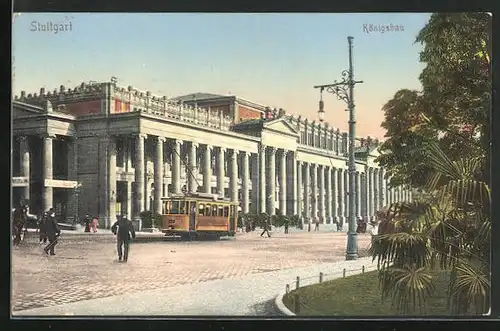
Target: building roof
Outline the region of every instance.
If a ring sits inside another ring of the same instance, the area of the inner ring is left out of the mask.
[[[246,120],[236,124],[233,127],[233,129],[243,130],[248,129],[260,129],[262,128],[264,123],[267,120],[263,119],[249,119],[251,120]]]
[[[193,93],[185,95],[172,98],[172,100],[176,100],[184,102],[189,101],[197,101],[214,99],[225,98],[231,97],[232,96],[208,93],[196,92],[197,93]]]

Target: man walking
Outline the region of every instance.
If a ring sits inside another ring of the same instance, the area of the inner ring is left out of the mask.
[[[59,228],[55,218],[55,214],[52,208],[50,208],[47,214],[47,220],[45,226],[45,234],[49,242],[49,243],[44,249],[45,254],[55,255],[54,249],[61,232]]]
[[[122,214],[119,218],[113,225],[111,229],[113,234],[117,235],[117,246],[118,256],[119,262],[124,262],[126,263],[128,259],[129,245],[131,237],[135,240],[135,233],[132,222],[128,219],[126,214]]]
[[[263,233],[267,233],[268,238],[272,236],[270,235],[269,231],[270,229],[269,220],[266,219],[264,222],[263,226],[263,230],[260,236],[262,237],[265,234]]]

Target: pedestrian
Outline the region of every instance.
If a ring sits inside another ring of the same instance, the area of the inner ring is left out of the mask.
[[[95,217],[94,218],[92,222],[93,233],[97,233],[98,227],[99,226],[98,222],[98,218],[97,216]]]
[[[265,234],[263,233],[267,233],[268,238],[272,236],[270,234],[269,232],[270,228],[269,221],[266,219],[264,222],[263,226],[263,230],[260,236],[262,237]]]
[[[319,231],[319,221],[317,218],[315,221],[315,227],[314,231]]]
[[[311,232],[311,222],[309,219],[308,224],[308,232]]]
[[[289,219],[287,218],[285,218],[284,223],[284,233],[287,234],[288,234],[289,230]]]
[[[49,243],[44,249],[45,254],[55,255],[55,251],[54,250],[61,232],[55,218],[55,214],[52,208],[50,208],[48,213],[47,222],[45,225],[45,232]]]
[[[111,229],[113,233],[117,236],[117,245],[118,261],[122,263],[122,261],[126,263],[128,259],[129,248],[129,244],[131,239],[135,239],[136,234],[135,233],[132,222],[128,219],[126,214],[122,214],[119,218],[113,225]]]
[[[50,212],[44,212],[40,218],[39,219],[38,226],[39,240],[39,244],[46,244],[47,240],[47,236],[46,229],[48,223],[49,213]]]
[[[84,232],[90,232],[90,225],[92,222],[92,220],[89,214],[86,214],[84,218],[84,222],[85,228]]]

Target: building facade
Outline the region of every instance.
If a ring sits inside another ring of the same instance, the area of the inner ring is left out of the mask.
[[[305,221],[318,219],[321,223],[346,222],[349,201],[347,163],[348,134],[325,124],[286,114],[283,110],[273,110],[237,97],[197,93],[175,98],[158,97],[131,87],[121,88],[114,82],[82,84],[74,89],[61,88],[50,92],[41,89],[39,95],[22,93],[13,101],[13,202],[19,201],[23,197],[29,199],[30,213],[39,213],[53,206],[59,216],[70,219],[86,213],[99,216],[102,227],[109,227],[115,220],[118,213],[125,212],[140,224],[140,212],[147,210],[161,212],[161,198],[173,193],[192,192],[214,193],[239,203],[243,213],[255,212],[278,213],[302,216]],[[356,214],[367,219],[373,218],[377,210],[393,202],[411,199],[411,191],[403,188],[389,188],[384,171],[375,164],[378,142],[368,137],[357,139]]]

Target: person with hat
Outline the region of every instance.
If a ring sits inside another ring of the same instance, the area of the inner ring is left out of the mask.
[[[117,244],[118,262],[128,262],[129,246],[131,238],[135,240],[136,234],[132,222],[127,218],[127,214],[123,213],[113,225],[111,229],[112,233],[117,236]]]
[[[55,255],[54,249],[57,243],[58,237],[60,236],[61,232],[56,220],[55,215],[53,208],[50,208],[47,214],[47,218],[45,226],[45,233],[49,242],[49,243],[44,249],[45,254]]]

